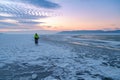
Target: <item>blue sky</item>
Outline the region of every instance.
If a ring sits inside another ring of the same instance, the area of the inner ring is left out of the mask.
[[[25,31],[48,30],[53,31],[72,30],[99,30],[97,29],[104,30],[109,30],[120,29],[120,0],[0,0],[0,30],[1,32],[12,31]]]

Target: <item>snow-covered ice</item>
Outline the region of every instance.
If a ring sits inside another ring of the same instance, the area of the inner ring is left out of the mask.
[[[34,75],[37,75],[37,80],[120,80],[120,48],[119,44],[120,45],[119,41],[115,41],[88,39],[74,38],[73,35],[42,35],[40,36],[39,45],[35,45],[34,42],[33,35],[29,34],[30,35],[26,35],[20,34],[22,35],[16,34],[0,34],[0,80],[32,80],[32,77],[34,77]]]

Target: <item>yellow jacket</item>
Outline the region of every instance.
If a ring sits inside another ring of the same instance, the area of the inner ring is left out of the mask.
[[[39,38],[38,34],[35,34],[34,37],[34,39],[39,39]]]

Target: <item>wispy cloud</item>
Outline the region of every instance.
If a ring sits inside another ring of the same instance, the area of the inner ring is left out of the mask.
[[[5,26],[15,26],[15,24],[18,28],[17,24],[20,25],[20,24],[26,26],[33,25],[33,27],[37,24],[41,24],[46,22],[36,21],[35,20],[43,18],[46,18],[52,15],[49,14],[54,14],[54,10],[60,8],[60,5],[56,3],[45,0],[0,0],[0,28],[3,28]]]
[[[17,29],[18,25],[16,24],[4,22],[0,22],[0,29],[6,28],[4,29],[9,28],[10,28],[14,26],[16,26]]]
[[[4,20],[0,20],[0,22],[11,23],[16,24],[18,21],[10,19],[6,19]]]
[[[14,17],[10,14],[4,13],[0,13],[0,16],[7,17]]]
[[[54,8],[60,8],[60,5],[56,3],[51,2],[47,0],[20,0],[20,1],[32,4],[33,5],[34,5],[45,8],[54,9],[52,8],[56,9]]]

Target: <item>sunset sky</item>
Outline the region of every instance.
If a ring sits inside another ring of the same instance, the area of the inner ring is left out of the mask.
[[[38,30],[43,31],[47,30],[54,31],[74,30],[115,30],[120,29],[120,0],[0,0],[0,32],[19,31],[34,31]]]

